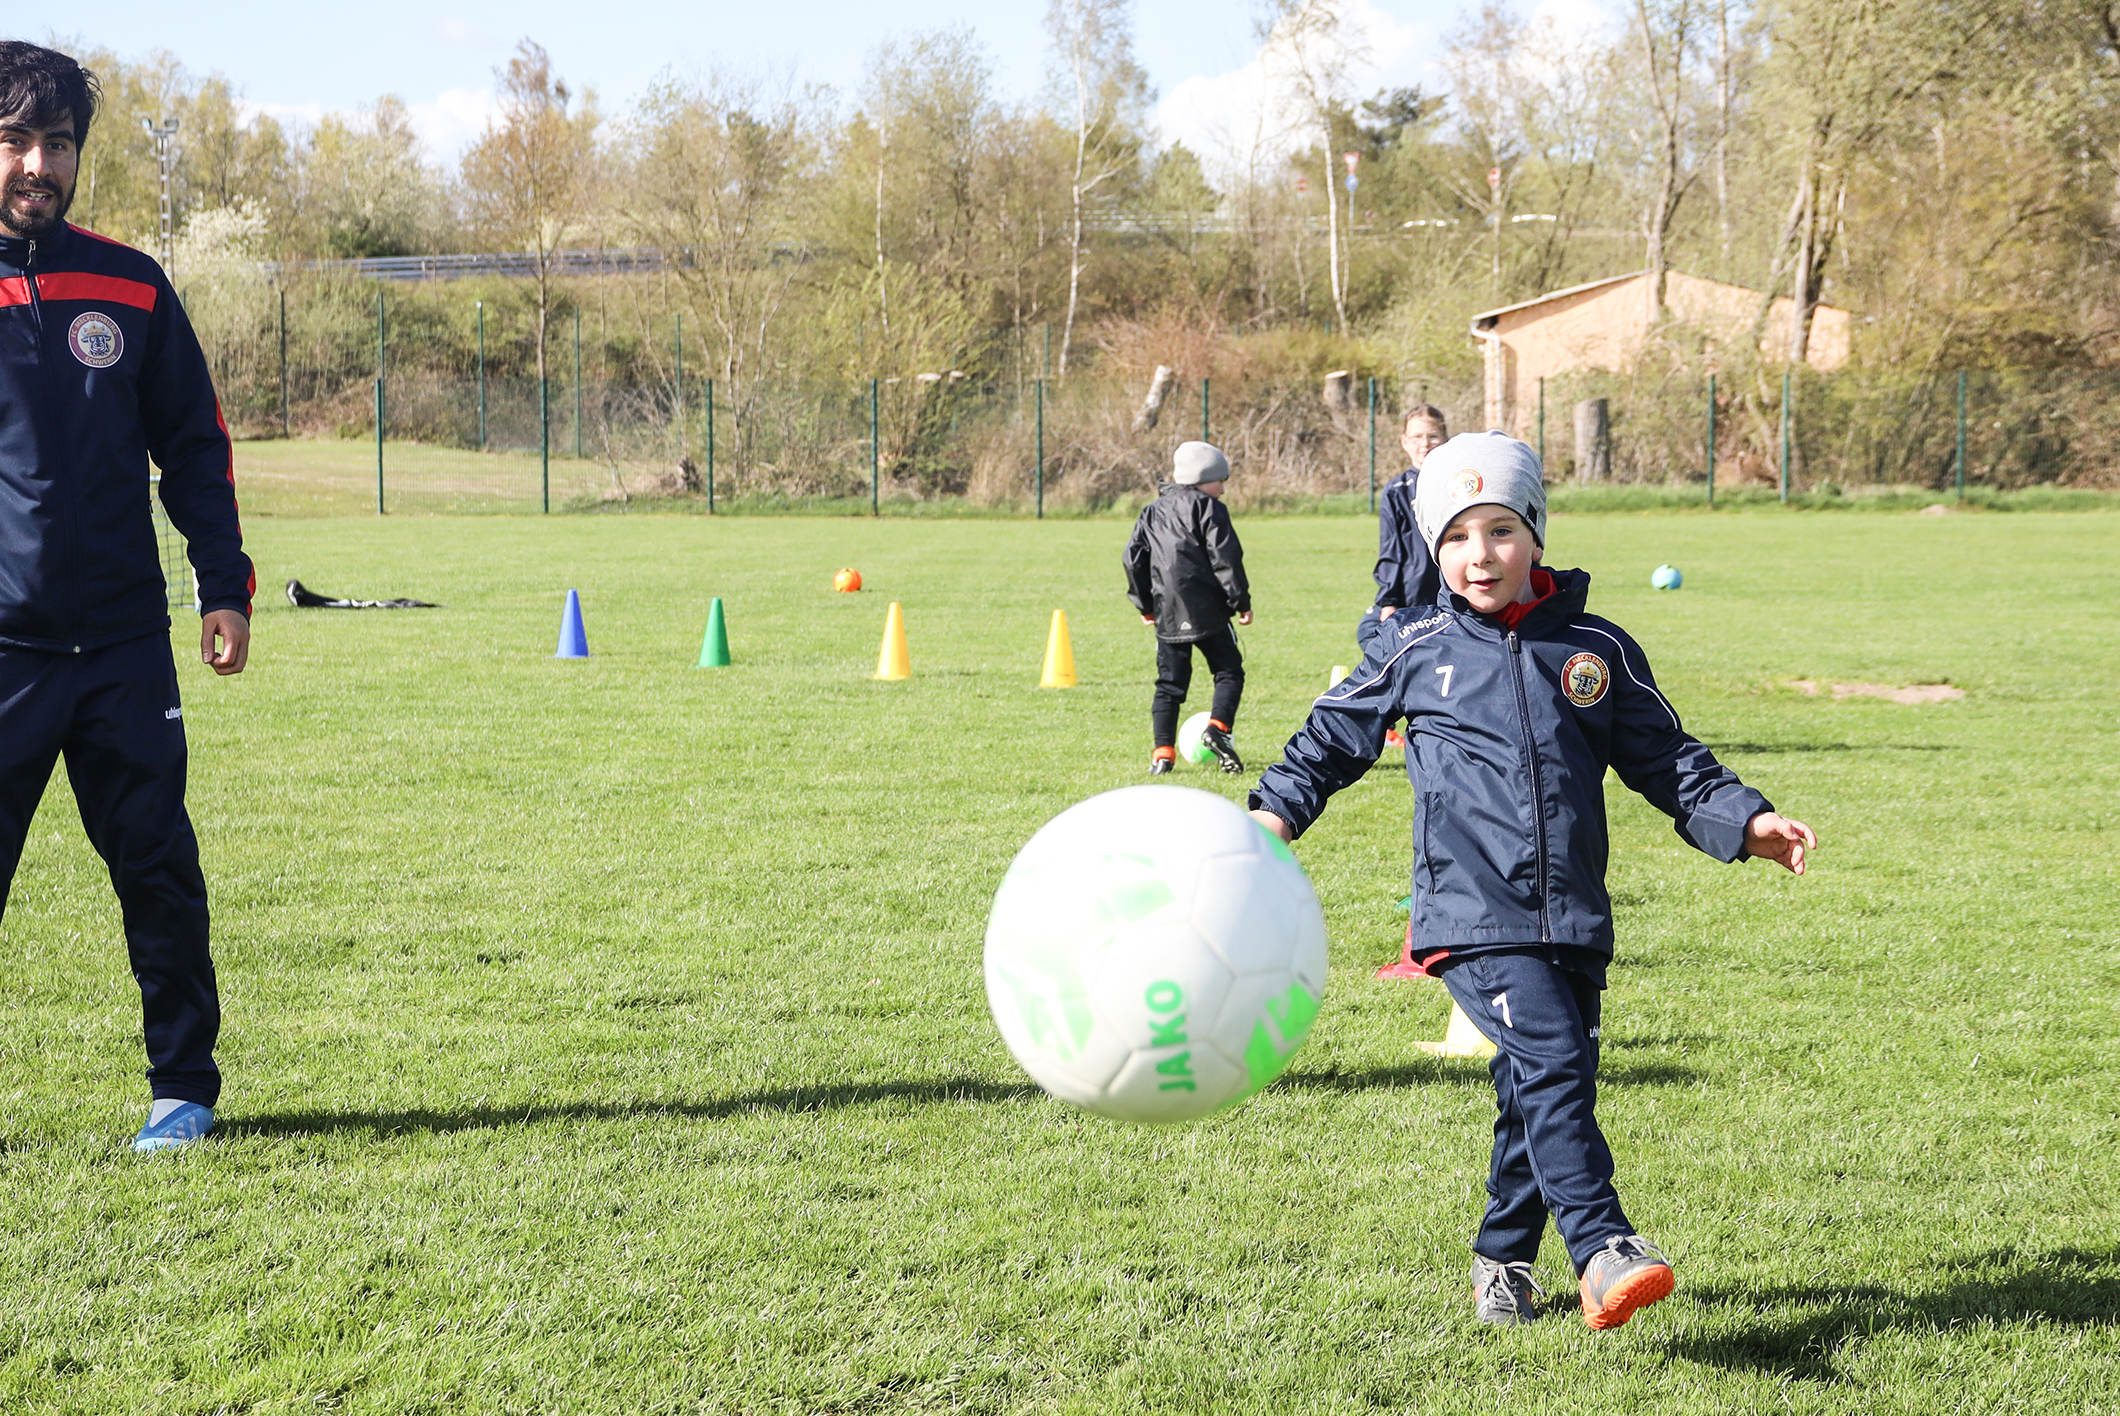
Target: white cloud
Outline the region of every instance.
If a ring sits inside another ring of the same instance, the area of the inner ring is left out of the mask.
[[[1310,141],[1307,134],[1297,131],[1295,115],[1301,110],[1286,77],[1278,72],[1263,49],[1241,68],[1214,75],[1196,75],[1178,83],[1156,107],[1153,118],[1161,142],[1182,142],[1199,155],[1212,171],[1229,172],[1259,161],[1271,160]],[[1378,8],[1373,0],[1354,0],[1345,13],[1363,54],[1349,71],[1350,91],[1365,96],[1383,88],[1416,84],[1434,89],[1440,44],[1437,29],[1428,23],[1400,20]],[[1546,0],[1548,6],[1594,5],[1597,0]]]
[[[453,167],[465,149],[478,138],[498,111],[498,102],[492,89],[450,88],[429,102],[408,104],[408,119],[432,157]]]
[[[451,88],[430,101],[409,103],[406,108],[407,118],[429,157],[453,168],[465,150],[483,132],[490,118],[498,112],[497,100],[491,89]],[[239,120],[246,123],[258,116],[268,116],[285,125],[312,129],[331,112],[351,123],[364,123],[367,117],[360,110],[333,110],[318,102],[294,104],[251,101],[238,100]]]

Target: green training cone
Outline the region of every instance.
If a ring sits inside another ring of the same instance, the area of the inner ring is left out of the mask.
[[[698,664],[699,668],[727,667],[732,663],[726,629],[723,602],[719,596],[712,600]]]

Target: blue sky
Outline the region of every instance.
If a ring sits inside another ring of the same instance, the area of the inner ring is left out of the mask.
[[[525,34],[547,46],[562,76],[597,88],[607,110],[623,110],[661,70],[780,67],[845,93],[857,86],[866,53],[888,34],[959,23],[970,25],[990,51],[1000,93],[1028,96],[1043,80],[1042,0],[995,4],[951,0],[811,0],[803,6],[674,0],[631,0],[606,6],[499,3],[495,0],[375,0],[358,7],[232,0],[187,4],[156,0],[98,0],[76,11],[60,34],[134,58],[166,48],[198,74],[221,72],[263,110],[299,119],[358,107],[387,92],[404,98],[435,156],[447,160],[481,127],[491,104],[492,72]],[[1136,50],[1164,99],[1158,116],[1170,136],[1186,137],[1216,121],[1257,50],[1247,0],[1136,0]],[[1445,34],[1475,0],[1354,0],[1374,53],[1366,85],[1439,81],[1434,67]],[[1601,0],[1540,0],[1540,8],[1586,12]]]

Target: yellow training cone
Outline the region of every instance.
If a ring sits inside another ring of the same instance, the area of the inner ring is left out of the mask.
[[[905,680],[911,677],[909,656],[901,607],[898,602],[892,602],[889,607],[875,675],[877,680]]]
[[[1349,676],[1349,670],[1347,666],[1341,665],[1336,665],[1331,668],[1327,687],[1328,692],[1335,687]]]
[[[1444,1039],[1439,1042],[1422,1041],[1415,1044],[1430,1055],[1445,1058],[1490,1059],[1498,1051],[1497,1047],[1480,1032],[1454,1000]]]
[[[1040,684],[1040,688],[1061,688],[1077,686],[1077,680],[1067,622],[1064,610],[1056,609],[1053,614]]]

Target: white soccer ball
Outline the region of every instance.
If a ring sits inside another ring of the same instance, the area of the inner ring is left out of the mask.
[[[1072,807],[1048,822],[1019,852],[997,892],[985,940],[984,971],[990,1009],[1012,1055],[1043,1088],[1058,1097],[1119,1120],[1153,1123],[1187,1121],[1240,1101],[1279,1076],[1305,1038],[1323,997],[1328,949],[1323,918],[1314,890],[1288,847],[1222,796],[1169,785],[1144,785],[1108,792]]]
[[[1180,757],[1197,765],[1205,765],[1215,760],[1214,751],[1205,743],[1204,733],[1210,721],[1210,713],[1199,712],[1186,719],[1179,728],[1176,741],[1176,749]]]

